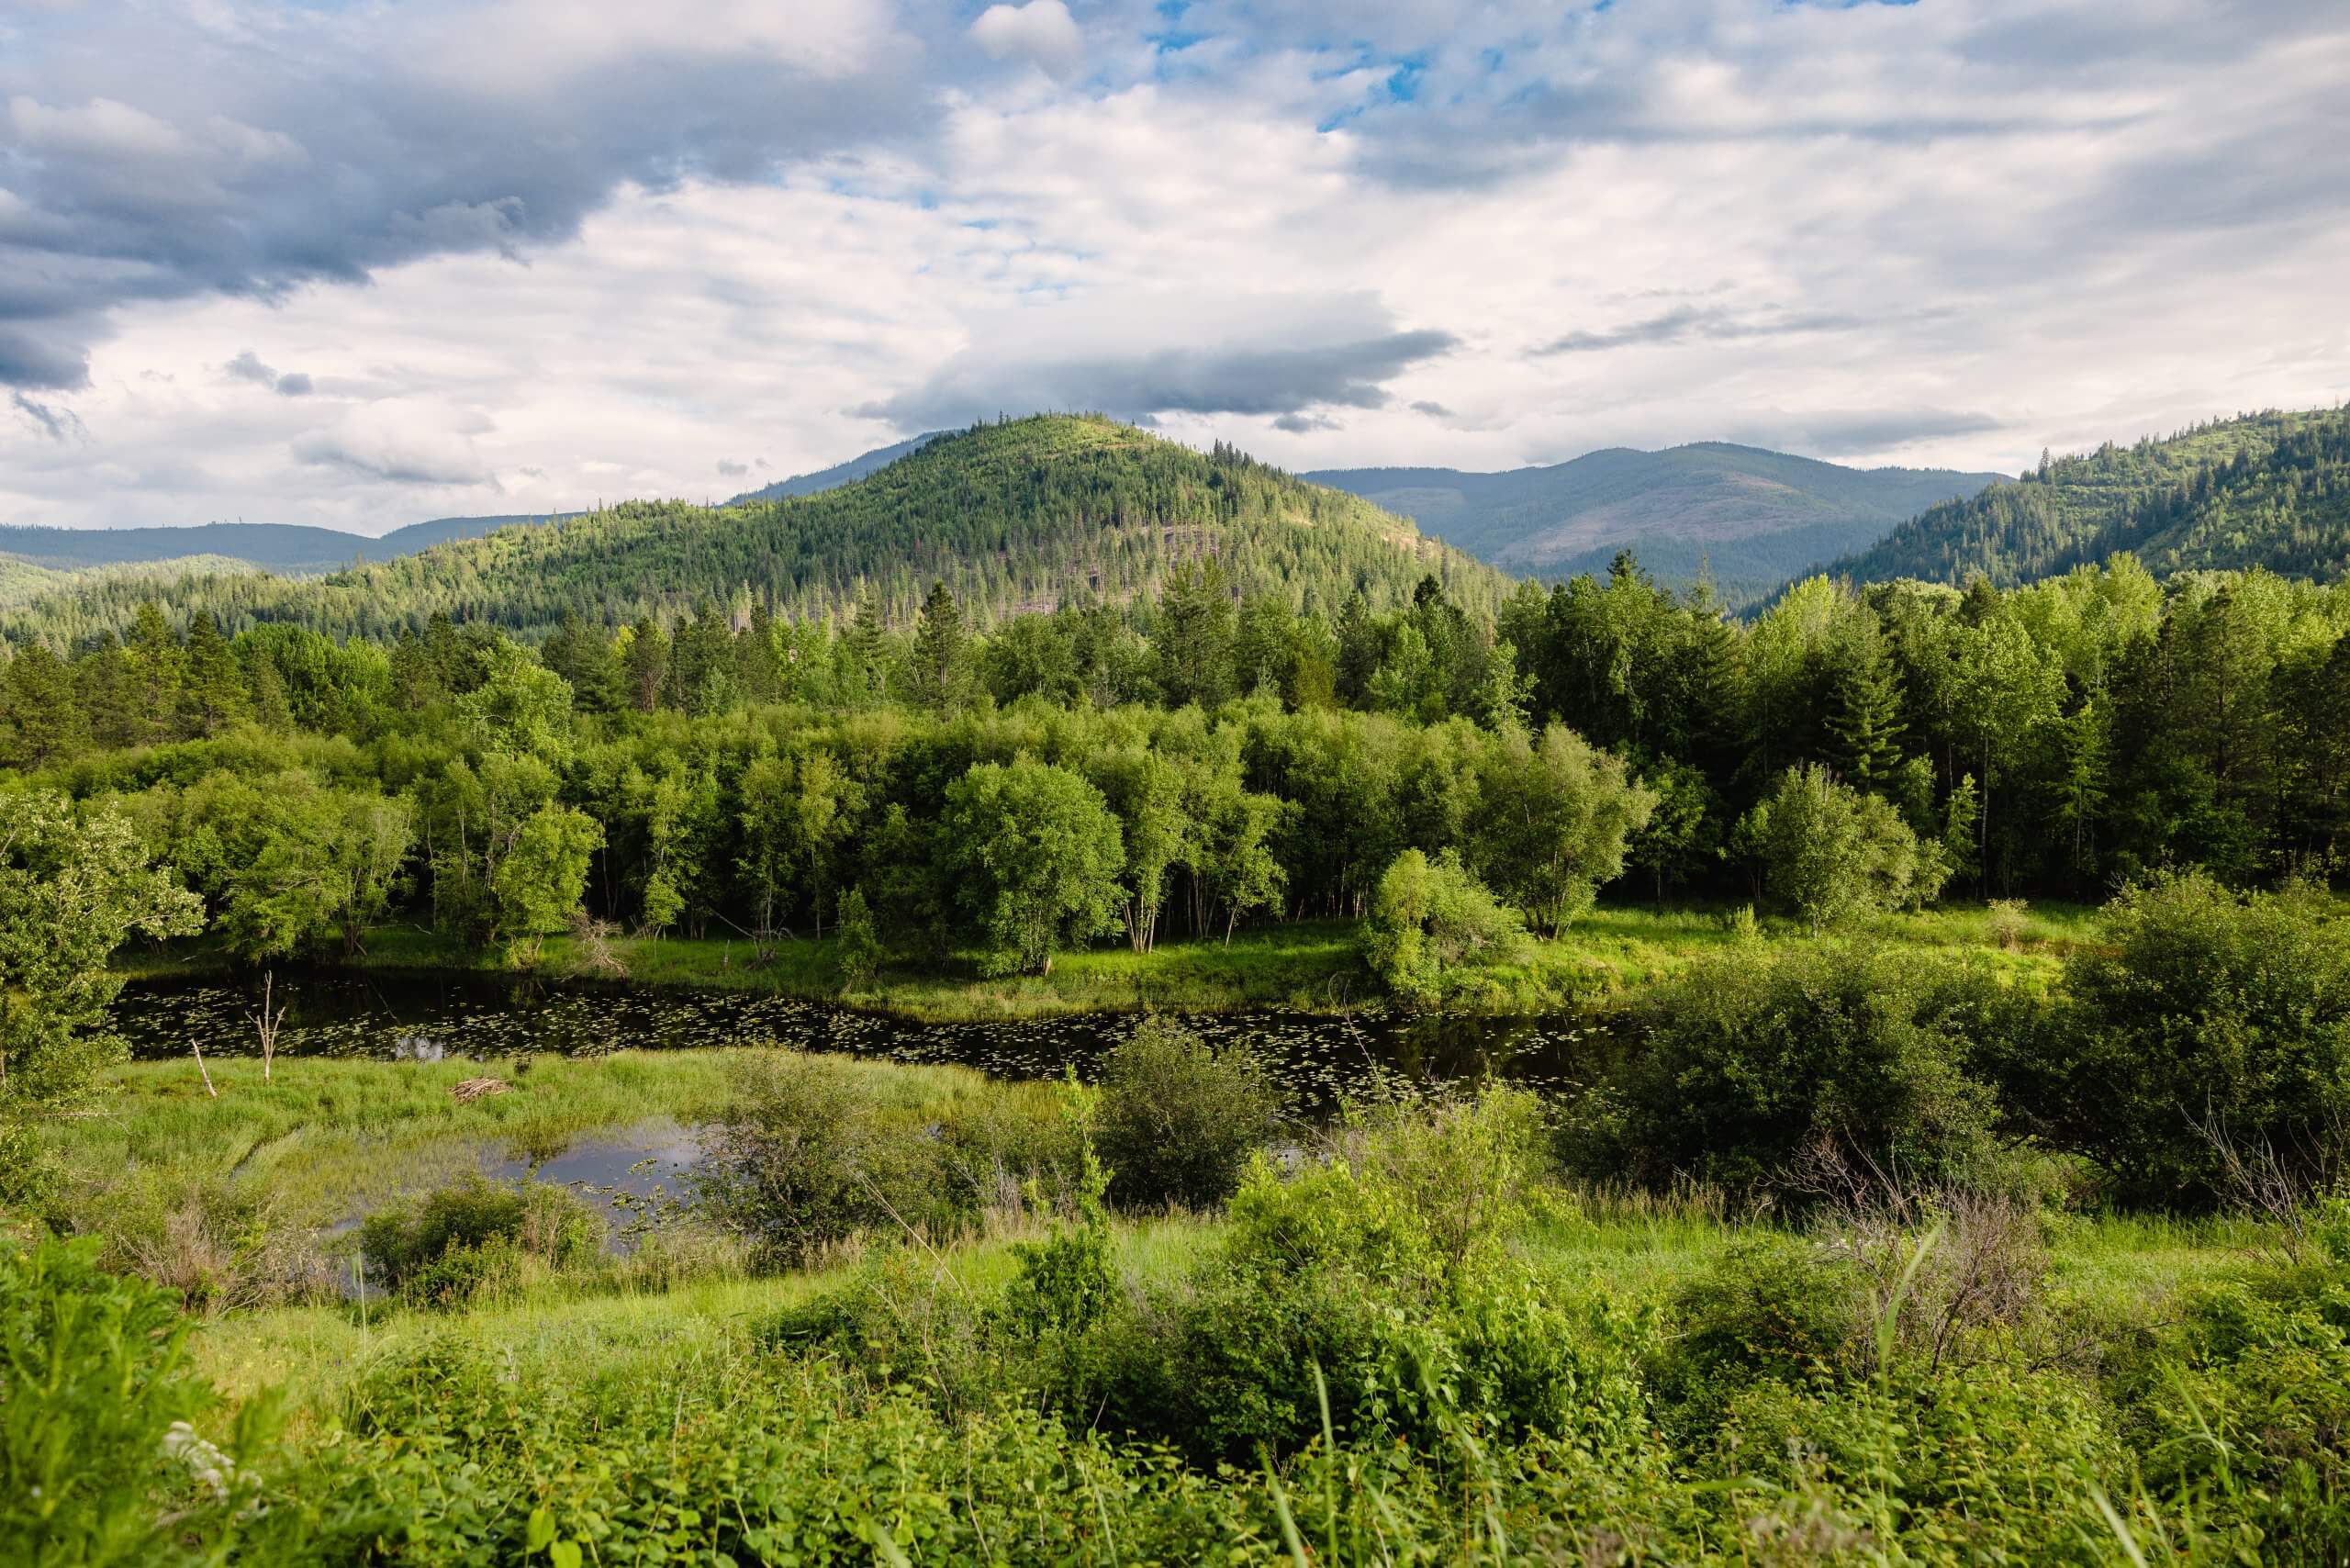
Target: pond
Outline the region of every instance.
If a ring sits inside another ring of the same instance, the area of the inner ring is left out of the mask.
[[[591,1056],[622,1049],[774,1045],[915,1063],[957,1063],[1012,1079],[1058,1076],[1068,1065],[1088,1078],[1103,1052],[1134,1029],[1131,1014],[1092,1014],[1056,1019],[943,1024],[918,1022],[811,1001],[754,994],[462,972],[328,973],[281,977],[274,997],[286,1010],[279,1053],[386,1059],[496,1059],[543,1052]],[[1373,1098],[1445,1081],[1496,1076],[1550,1092],[1588,1084],[1609,1055],[1605,1035],[1586,1017],[1493,1018],[1367,1012],[1346,1015],[1261,1012],[1188,1016],[1185,1021],[1214,1042],[1245,1041],[1304,1107],[1329,1105],[1341,1092]],[[113,1012],[136,1057],[151,1059],[186,1055],[192,1039],[210,1057],[254,1055],[259,985],[216,980],[138,981],[125,989]]]

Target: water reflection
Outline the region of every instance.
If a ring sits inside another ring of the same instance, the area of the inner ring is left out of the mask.
[[[276,1000],[286,1008],[279,1053],[408,1061],[505,1058],[539,1052],[589,1056],[622,1049],[775,1045],[909,1062],[965,1064],[1009,1078],[1058,1077],[1068,1066],[1089,1077],[1102,1054],[1135,1027],[1132,1015],[1097,1014],[1060,1019],[930,1025],[783,997],[464,973],[280,976]],[[1376,1099],[1440,1082],[1495,1075],[1552,1092],[1588,1084],[1608,1056],[1606,1037],[1583,1017],[1486,1018],[1360,1013],[1348,1016],[1266,1012],[1196,1015],[1186,1021],[1214,1041],[1244,1041],[1304,1104],[1328,1104],[1341,1093]],[[128,986],[114,1008],[117,1025],[140,1058],[183,1056],[192,1036],[210,1057],[252,1054],[256,1048],[245,990],[228,982],[145,981]]]

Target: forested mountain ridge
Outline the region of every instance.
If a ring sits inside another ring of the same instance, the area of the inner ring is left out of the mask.
[[[1831,570],[1864,582],[1908,577],[1960,585],[1978,575],[2003,588],[2058,574],[2129,550],[2159,577],[2190,570],[2263,566],[2285,576],[2326,580],[2350,573],[2350,408],[2303,412],[2268,411],[2195,427],[2170,437],[2043,461],[2034,471],[1967,498],[1931,508],[1872,546],[1839,560]]]
[[[308,582],[250,577],[109,583],[39,600],[0,622],[0,634],[62,644],[129,628],[141,601],[156,598],[176,622],[207,610],[227,630],[280,621],[333,634],[387,635],[440,613],[530,633],[552,629],[566,612],[607,625],[678,617],[708,600],[746,615],[753,603],[789,619],[843,617],[867,593],[884,622],[909,622],[929,586],[943,580],[979,624],[1085,599],[1118,603],[1155,594],[1173,567],[1214,554],[1231,590],[1332,613],[1356,590],[1374,610],[1408,603],[1418,582],[1433,573],[1464,609],[1490,617],[1508,588],[1505,577],[1356,497],[1308,484],[1223,446],[1204,454],[1102,417],[1053,415],[982,425],[928,443],[860,481],[810,496],[709,509],[678,502],[627,502],[549,525],[524,526]]]
[[[1977,491],[2005,476],[1995,474],[1897,468],[1862,470],[1734,443],[1701,442],[1653,453],[1618,447],[1595,452],[1563,464],[1496,473],[1472,473],[1444,468],[1373,468],[1309,472],[1303,477],[1354,493],[1415,520],[1452,545],[1505,568],[1555,579],[1605,568],[1617,549],[1631,548],[1662,579],[1687,581],[1708,570],[1725,600],[1737,605],[1765,596],[1807,568],[1858,547],[1937,502]]]

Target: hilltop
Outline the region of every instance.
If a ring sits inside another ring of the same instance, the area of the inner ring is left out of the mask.
[[[1700,442],[1652,453],[1615,447],[1564,463],[1498,473],[1473,473],[1444,468],[1380,468],[1315,471],[1302,476],[1361,496],[1416,521],[1447,543],[1507,569],[1554,579],[1606,568],[1616,552],[1628,547],[1660,578],[1689,580],[1707,567],[1725,598],[1735,604],[1762,597],[1805,569],[1873,542],[1897,524],[1938,502],[1977,491],[2002,475],[1897,468],[1863,470],[1728,442]]]
[[[2036,470],[1973,497],[1930,509],[1878,543],[1836,562],[1831,570],[1862,581],[1910,577],[1960,585],[1979,575],[2004,588],[2130,551],[2158,577],[2196,569],[2265,567],[2286,576],[2332,581],[2350,573],[2350,408],[2306,412],[2269,411],[2202,425],[2162,440],[2145,438],[2126,448],[2109,442],[2090,454],[2043,459]]]
[[[294,621],[330,633],[383,635],[442,611],[531,633],[554,626],[565,610],[615,622],[750,599],[789,616],[844,614],[868,589],[890,619],[905,620],[933,580],[945,580],[979,622],[1091,597],[1114,603],[1154,591],[1172,566],[1214,554],[1238,590],[1333,611],[1358,588],[1376,610],[1405,603],[1421,577],[1435,573],[1464,607],[1491,612],[1508,586],[1505,575],[1424,535],[1410,522],[1355,497],[1304,482],[1224,446],[1204,454],[1102,417],[1050,415],[982,425],[932,441],[861,479],[811,495],[707,508],[677,502],[631,502],[551,523],[520,526],[306,582],[269,577],[189,577],[160,589],[175,612],[209,610],[232,628],[260,621]],[[43,599],[6,621],[8,634],[69,639],[123,625],[157,584],[121,581]]]

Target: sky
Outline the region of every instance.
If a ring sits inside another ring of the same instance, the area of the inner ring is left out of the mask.
[[[1740,0],[924,3],[921,0],[0,0],[0,523],[118,526],[250,520],[381,531],[439,515],[559,511],[636,496],[716,499],[922,431],[1040,409],[1104,409],[1197,445],[1219,437],[1293,469],[1389,464],[1505,469],[1609,446],[1734,440],[1843,462],[1995,469],[2256,408],[2340,405],[2350,389],[2350,5],[2310,0],[1925,0],[1907,5]]]

